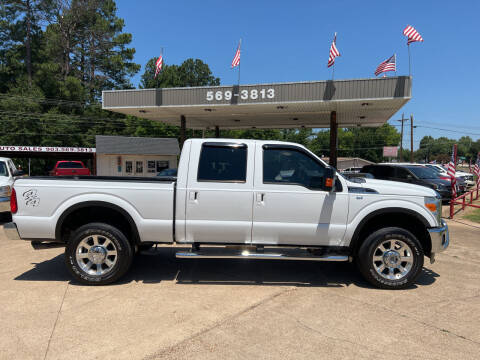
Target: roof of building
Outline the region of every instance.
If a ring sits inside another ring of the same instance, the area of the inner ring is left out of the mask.
[[[100,135],[96,135],[96,150],[97,154],[143,155],[179,155],[180,151],[178,141],[176,138],[159,138],[137,137],[105,136]]]
[[[381,126],[411,98],[411,76],[399,76],[370,79],[338,80],[242,85],[147,89],[121,90],[102,91],[102,108],[111,111],[176,125],[180,124],[181,116],[185,116],[187,128],[198,129],[206,129],[218,126],[223,129],[258,128],[298,128],[303,127],[318,128],[330,126],[330,113],[335,110],[338,127],[367,126]]]
[[[337,160],[337,167],[340,171],[341,170],[352,167],[362,167],[366,165],[375,164],[374,162],[360,158],[356,157],[338,157]],[[329,157],[323,157],[321,158],[324,162],[329,163]]]

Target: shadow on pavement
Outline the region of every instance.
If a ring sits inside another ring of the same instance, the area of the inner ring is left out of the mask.
[[[363,279],[353,263],[345,263],[305,261],[211,259],[188,260],[175,258],[175,254],[180,248],[159,248],[140,253],[135,258],[129,272],[116,284],[125,284],[133,281],[154,284],[164,281],[175,281],[179,284],[214,285],[251,285],[274,286],[323,287],[343,287],[353,284],[360,287],[374,288]],[[64,255],[62,254],[49,260],[34,264],[34,268],[16,277],[15,280],[32,281],[71,281],[71,285],[81,285],[72,279],[64,264]],[[439,275],[425,267],[413,287],[431,285]]]

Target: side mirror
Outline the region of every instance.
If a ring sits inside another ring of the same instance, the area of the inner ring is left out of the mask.
[[[324,180],[323,189],[326,191],[331,192],[335,189],[336,175],[336,171],[335,169],[331,167],[327,167],[325,170]]]
[[[15,171],[14,171],[12,175],[14,177],[18,177],[26,175],[24,174],[26,173],[22,170],[17,170]]]

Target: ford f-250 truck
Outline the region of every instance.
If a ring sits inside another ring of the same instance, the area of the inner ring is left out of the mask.
[[[330,261],[355,261],[364,277],[377,287],[393,289],[407,287],[418,277],[426,255],[433,261],[436,254],[449,246],[448,228],[441,218],[441,199],[434,190],[415,185],[370,179],[346,180],[309,150],[299,144],[271,141],[220,139],[190,139],[184,143],[176,178],[160,178],[75,177],[67,178],[35,177],[18,179],[14,184],[11,202],[13,222],[3,226],[10,239],[30,240],[36,248],[53,243],[65,246],[65,263],[74,278],[84,284],[107,284],[115,281],[127,272],[137,249],[157,243],[190,244],[191,250],[176,253],[177,258],[227,258]]]

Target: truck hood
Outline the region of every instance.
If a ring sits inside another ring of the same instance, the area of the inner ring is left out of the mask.
[[[399,195],[429,197],[433,197],[437,196],[436,191],[427,187],[418,185],[399,182],[382,180],[365,178],[365,182],[358,183],[349,181],[348,187],[360,187],[373,190],[383,195]]]

